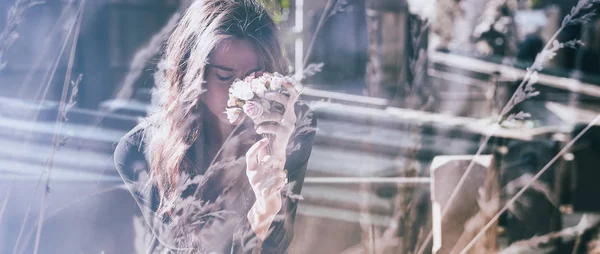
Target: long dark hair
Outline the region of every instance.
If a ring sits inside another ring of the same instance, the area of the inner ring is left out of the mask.
[[[271,16],[261,4],[254,0],[197,0],[189,7],[168,39],[163,51],[155,77],[156,86],[153,90],[152,99],[155,110],[145,119],[148,124],[145,140],[150,170],[150,182],[158,185],[160,200],[158,213],[163,214],[171,209],[178,195],[175,187],[181,173],[191,167],[184,158],[188,150],[197,139],[201,128],[201,111],[199,106],[205,78],[205,67],[209,57],[219,43],[228,38],[237,38],[246,39],[254,44],[260,50],[265,71],[287,74],[287,64],[281,50],[278,30]]]

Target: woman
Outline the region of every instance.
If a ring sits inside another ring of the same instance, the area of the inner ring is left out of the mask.
[[[251,0],[199,0],[190,6],[167,41],[155,79],[156,83],[152,96],[154,111],[119,141],[114,154],[116,167],[139,206],[143,216],[135,218],[136,232],[141,228],[146,229],[146,235],[137,235],[136,239],[146,239],[138,251],[169,253],[285,253],[293,237],[293,227],[296,210],[315,133],[316,121],[307,105],[298,101],[298,92],[290,82],[283,85],[285,91],[281,93],[272,92],[265,95],[275,109],[253,119],[246,117],[236,126],[230,124],[224,111],[227,105],[229,87],[236,78],[240,79],[257,72],[277,72],[285,74],[286,66],[280,46],[276,25],[263,6]]]

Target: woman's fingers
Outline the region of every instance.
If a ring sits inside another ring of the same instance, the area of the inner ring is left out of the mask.
[[[299,97],[299,93],[297,89],[295,88],[293,84],[286,82],[285,82],[281,85],[288,91],[289,95],[290,101],[293,101],[291,105],[293,106],[295,102],[298,98]],[[288,105],[289,107],[289,103],[284,105]]]
[[[264,123],[270,122],[274,122],[276,123],[280,122],[283,117],[281,114],[266,112],[265,111],[262,115],[256,118],[252,119],[254,123],[255,126],[258,126]]]
[[[299,93],[293,85],[289,83],[284,83],[283,85],[287,90],[290,94],[290,95],[286,105],[285,103],[286,110],[283,117],[283,122],[287,122],[288,124],[292,125],[292,129],[295,123],[296,119],[295,108],[295,104],[297,101],[299,97]]]
[[[266,92],[264,98],[271,102],[276,102],[275,104],[271,103],[271,109],[265,112],[259,117],[252,119],[257,130],[257,133],[262,134],[270,133],[273,134],[282,134],[286,133],[281,131],[287,131],[291,133],[295,124],[296,119],[295,108],[295,104],[298,98],[299,93],[291,83],[286,82],[282,85],[288,91],[289,95],[286,95],[279,92]],[[283,130],[280,131],[272,125],[267,123],[271,122],[284,126]]]
[[[285,82],[282,85],[288,93],[288,95],[278,92],[271,92],[265,93],[265,99],[277,102],[283,106],[284,108],[282,112],[288,113],[290,111],[295,114],[294,110],[294,106],[299,97],[299,93],[295,87],[291,83]]]
[[[258,132],[258,128],[262,125],[281,125],[286,128],[283,130],[291,130],[294,126],[296,119],[295,112],[293,113],[286,112],[282,114],[280,113],[269,112],[265,112],[260,116],[253,119],[254,124],[255,128],[258,134],[264,134]],[[262,131],[266,131],[269,133],[276,130],[270,129],[273,127],[266,127],[267,129]]]
[[[263,138],[250,147],[246,154],[246,163],[248,168],[251,169],[256,169],[260,160],[263,156],[262,155],[260,159],[259,156],[262,150],[264,150],[269,142],[268,138]]]
[[[291,132],[294,129],[297,118],[293,107],[292,107],[290,111],[292,112],[287,112],[284,114],[282,120],[278,123],[281,125],[287,128],[285,129]]]
[[[265,94],[264,98],[270,100],[280,103],[282,105],[287,108],[288,102],[290,97],[279,92],[273,91],[265,93]]]
[[[273,178],[275,178],[274,183],[271,189],[270,195],[274,195],[280,193],[281,191],[284,187],[286,183],[286,179],[287,177],[286,173],[282,170],[280,170],[276,176]]]
[[[277,157],[275,156],[269,155],[265,155],[264,157],[263,155],[261,162],[258,164],[263,166],[262,170],[269,173],[270,174],[272,174],[277,170],[283,167],[285,161],[283,161]]]
[[[284,123],[278,123],[266,122],[260,125],[256,128],[256,133],[259,134],[273,134],[275,138],[279,141],[280,141],[282,134],[284,137],[286,133],[291,133],[291,124],[288,122],[287,124],[284,119]]]
[[[293,133],[294,123],[290,120],[284,120],[280,123],[266,122],[256,127],[256,133],[265,135],[267,134],[272,144],[271,148],[271,152],[275,155],[280,156],[286,156],[286,148],[288,144],[292,131]]]
[[[248,164],[247,175],[255,193],[260,196],[264,196],[271,195],[276,190],[281,190],[280,184],[285,183],[286,175],[285,171],[281,169],[284,165],[284,162],[274,156],[268,155],[260,155],[259,148],[263,145],[257,145],[254,150],[254,154],[258,154],[259,158],[258,163],[252,162],[251,158],[247,157]],[[253,153],[248,153],[248,156],[253,156]]]
[[[260,170],[256,170],[250,173],[249,182],[253,188],[255,193],[259,193],[260,191],[263,187],[263,181],[266,176],[266,172]]]
[[[257,183],[259,191],[261,197],[269,197],[278,193],[282,190],[285,185],[285,181],[287,176],[283,170],[277,170],[280,172],[266,172],[266,179],[263,179],[263,181],[258,181]]]
[[[279,170],[277,175],[277,179],[276,183],[277,183],[274,187],[274,191],[276,192],[280,192],[286,184],[287,174],[284,170]]]

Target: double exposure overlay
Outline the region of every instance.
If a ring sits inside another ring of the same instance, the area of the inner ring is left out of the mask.
[[[600,17],[600,0],[0,0],[0,253],[106,253],[257,253],[328,254],[573,253],[600,254]]]

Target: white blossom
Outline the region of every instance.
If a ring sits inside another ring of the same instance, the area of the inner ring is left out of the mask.
[[[233,97],[230,97],[227,102],[227,106],[229,107],[233,107],[237,106],[237,98]]]
[[[262,105],[261,104],[261,103],[254,101],[248,101],[243,107],[243,111],[252,119],[254,119],[262,115],[264,110]]]
[[[237,81],[235,82],[234,82],[229,91],[230,95],[231,95],[241,100],[246,100],[246,101],[251,99],[254,97],[254,93],[252,90],[251,85],[246,82],[242,81]]]
[[[261,78],[257,79],[255,79],[251,81],[251,87],[252,91],[258,95],[260,97],[264,97],[265,91],[266,93],[267,89],[265,85],[265,80],[264,80]]]
[[[270,82],[270,90],[277,90],[281,89],[283,82],[285,82],[284,78],[277,77],[273,77]]]
[[[226,108],[226,110],[227,111],[223,112],[227,114],[228,121],[233,124],[239,120],[242,110],[242,109],[236,107],[234,108]]]

